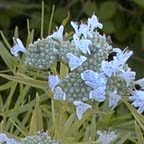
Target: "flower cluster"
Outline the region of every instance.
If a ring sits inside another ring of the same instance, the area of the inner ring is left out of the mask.
[[[17,141],[11,138],[8,138],[6,134],[2,133],[0,135],[0,144],[5,144],[3,143],[10,144],[59,144],[59,142],[56,142],[58,141],[52,139],[46,132],[38,132],[36,135],[32,136],[28,136],[24,138],[23,138],[19,141]]]
[[[55,140],[54,140],[49,136],[48,135],[46,132],[38,132],[36,135],[32,136],[28,136],[22,139],[20,144],[59,144],[59,142],[58,142]]]
[[[87,103],[87,100],[98,102],[104,102],[108,99],[108,107],[112,110],[117,107],[121,100],[124,96],[128,96],[130,100],[133,100],[132,105],[138,108],[138,112],[142,113],[144,110],[144,79],[139,80],[135,82],[135,77],[136,73],[129,67],[127,63],[128,59],[132,56],[133,52],[126,49],[122,51],[118,48],[113,48],[105,35],[101,35],[96,29],[102,29],[103,25],[99,23],[97,17],[93,14],[91,18],[90,17],[86,23],[83,22],[79,24],[76,22],[71,21],[71,25],[75,31],[71,40],[66,40],[63,35],[64,31],[64,26],[61,25],[53,34],[48,36],[44,39],[38,40],[32,44],[31,43],[26,51],[21,41],[18,39],[15,40],[15,46],[11,49],[11,53],[17,57],[19,51],[24,52],[24,62],[25,64],[37,69],[46,70],[50,68],[58,61],[62,62],[69,66],[70,72],[64,79],[60,79],[58,76],[53,74],[48,76],[48,82],[51,89],[56,100],[67,100],[73,103],[76,107],[76,112],[78,119],[81,119],[84,112],[93,107]],[[142,90],[136,90],[135,84],[139,84],[142,88]],[[110,54],[114,54],[113,58]]]

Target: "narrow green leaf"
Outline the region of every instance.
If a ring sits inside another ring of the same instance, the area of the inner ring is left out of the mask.
[[[16,60],[13,56],[10,55],[10,53],[6,47],[0,42],[0,54],[2,58],[6,64],[10,69],[10,70],[14,72],[14,66],[15,68],[18,64]]]
[[[18,83],[14,82],[13,85],[10,90],[9,95],[8,95],[4,105],[3,109],[9,109],[10,107],[10,103],[11,105],[12,98],[14,95],[14,94],[17,84]]]
[[[134,107],[130,105],[127,101],[123,99],[123,101],[128,108],[131,113],[140,126],[143,130],[144,132],[144,116],[138,113]]]
[[[41,16],[41,31],[40,36],[42,40],[43,37],[44,25],[44,1],[42,1],[42,5]]]
[[[19,75],[13,76],[4,74],[0,74],[0,76],[13,81],[28,85],[34,87],[42,89],[48,89],[48,83],[44,81],[36,80],[25,75]]]
[[[19,38],[19,36],[18,27],[16,25],[14,32],[14,36],[15,38]]]
[[[144,140],[143,134],[138,124],[135,122],[135,128],[137,136],[138,144],[143,144]]]
[[[11,46],[7,39],[1,30],[0,33],[4,42],[4,43],[7,47],[8,48],[9,48],[10,50]]]
[[[67,16],[64,20],[63,18],[62,25],[65,26],[67,24],[70,18],[70,12],[68,12]]]
[[[92,117],[90,128],[90,134],[91,140],[95,140],[96,132],[96,117],[95,113]]]
[[[25,136],[29,135],[26,133],[25,132],[25,131],[21,129],[22,128],[18,126],[15,122],[16,121],[12,121],[14,120],[10,118],[10,120],[15,127]]]
[[[53,20],[55,8],[55,5],[53,5],[51,14],[49,23],[48,32],[48,36],[51,32],[52,22]]]
[[[3,102],[2,95],[0,93],[0,112],[2,110],[4,103]]]
[[[40,99],[37,93],[36,95],[36,102],[34,110],[32,114],[32,116],[30,124],[30,128],[29,133],[30,135],[36,133],[38,131],[43,130],[43,119],[41,110],[40,105],[40,100],[38,99]]]
[[[67,120],[64,125],[64,133],[67,134],[68,133],[70,128],[72,125],[75,118],[75,114],[74,113],[72,114],[71,115]]]
[[[61,63],[60,66],[60,76],[62,79],[68,74],[69,70],[69,69],[65,64]]]
[[[3,84],[0,85],[0,91],[8,89],[12,87],[15,83],[14,81],[8,81],[7,83]]]
[[[118,144],[124,144],[125,141],[129,138],[130,134],[131,133],[124,133],[120,136],[120,140],[115,143]]]

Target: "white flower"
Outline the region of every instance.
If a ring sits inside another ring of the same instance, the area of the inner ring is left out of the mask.
[[[92,38],[93,36],[93,32],[95,28],[100,28],[101,30],[103,26],[100,22],[99,24],[97,17],[93,14],[91,18],[88,18],[88,20],[87,24],[83,23],[82,22],[79,26],[76,22],[71,21],[71,25],[74,29],[75,31],[75,33],[79,38],[81,35],[84,36],[86,39],[88,36]]]
[[[97,17],[93,14],[91,18],[88,18],[88,26],[91,31],[95,31],[93,30],[98,27],[98,28],[102,29],[103,27],[104,26],[100,23],[98,21]]]
[[[71,70],[72,71],[82,65],[82,63],[86,61],[88,59],[84,56],[82,56],[78,57],[74,55],[71,53],[67,53],[67,57],[69,61],[69,65]]]
[[[73,35],[79,36],[77,37],[84,36],[84,38],[87,38],[87,36],[92,37],[93,36],[92,33],[89,28],[88,25],[87,25],[83,23],[82,23],[79,25],[75,22],[72,21],[71,24],[75,31],[75,34]]]
[[[116,67],[114,66],[112,61],[108,62],[109,61],[104,61],[103,59],[102,63],[101,68],[104,73],[109,77],[110,77],[115,73],[116,69]]]
[[[97,133],[99,136],[98,140],[96,142],[100,143],[101,144],[110,144],[111,142],[116,140],[117,138],[117,136],[114,131],[109,132],[111,131],[105,132],[107,131],[102,131],[98,130]]]
[[[136,84],[140,85],[141,88],[144,89],[144,78],[140,79],[134,82]]]
[[[22,42],[19,38],[14,38],[13,36],[14,45],[10,50],[11,54],[15,56],[16,57],[17,57],[19,52],[26,52],[26,50]]]
[[[84,38],[87,38],[87,36],[91,37],[92,39],[93,35],[88,26],[88,25],[82,23],[81,25],[80,23],[79,32],[80,34],[84,36]]]
[[[0,134],[0,144],[7,142],[5,143],[8,144],[20,144],[17,142],[13,139],[8,138],[6,135],[7,134],[1,133]]]
[[[71,20],[71,25],[74,29],[75,30],[75,34],[79,36],[81,35],[79,32],[79,28],[78,30],[79,27],[77,23],[72,21]]]
[[[56,87],[54,90],[54,99],[59,100],[65,100],[66,99],[66,95],[64,91],[63,91],[61,87]]]
[[[126,86],[128,87],[131,82],[134,81],[136,73],[132,71],[131,72],[129,68],[127,71],[123,71],[119,74],[119,78],[120,77],[126,81]]]
[[[133,101],[132,105],[135,107],[138,107],[138,110],[136,110],[140,113],[144,112],[144,91],[138,90],[134,91],[133,90],[132,96],[129,97],[129,99]]]
[[[86,54],[88,54],[86,53],[91,54],[89,47],[90,45],[91,47],[92,43],[91,41],[87,39],[82,39],[84,38],[80,39],[79,38],[75,33],[73,36],[73,38],[74,42],[77,49],[79,49],[82,53]]]
[[[63,37],[64,27],[62,24],[59,28],[57,26],[56,29],[58,30],[51,35],[47,36],[47,38],[53,38],[60,41],[61,43],[63,41]]]
[[[82,80],[84,80],[85,84],[89,86],[94,89],[95,89],[102,86],[106,85],[107,81],[107,80],[104,74],[102,73],[98,73],[91,70],[86,70],[82,72],[81,75]]]
[[[88,109],[92,108],[92,106],[88,104],[84,103],[80,101],[74,101],[73,103],[76,107],[76,114],[79,120],[81,119],[83,115]]]
[[[102,61],[102,65],[101,68],[104,73],[108,76],[110,77],[114,74],[119,71],[123,71],[123,68],[126,62],[133,53],[132,51],[126,51],[126,49],[123,51],[122,51],[118,48],[114,48],[113,51],[117,53],[116,56],[114,56],[112,61],[108,62],[109,61]]]
[[[103,102],[105,100],[105,96],[106,92],[105,93],[106,87],[107,86],[103,86],[99,87],[95,89],[90,91],[89,96],[90,99],[100,102]]]
[[[117,55],[113,57],[114,61],[113,59],[114,64],[118,66],[119,67],[120,66],[124,67],[123,66],[133,53],[133,52],[126,49],[125,48],[122,52],[122,50],[118,48],[114,48],[113,51],[118,53],[116,54]]]
[[[51,89],[53,92],[54,88],[62,81],[57,77],[59,76],[51,75],[49,76],[48,77],[48,82]]]
[[[109,94],[109,106],[112,110],[117,106],[119,101],[120,101],[121,98],[122,97],[117,94],[117,90],[114,91],[110,93]]]

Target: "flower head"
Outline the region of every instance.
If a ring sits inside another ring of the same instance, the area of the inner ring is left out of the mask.
[[[19,52],[26,52],[26,50],[22,42],[19,38],[15,38],[13,37],[14,44],[15,44],[10,50],[11,54],[15,56],[16,57],[17,57]]]
[[[81,119],[83,115],[88,109],[92,108],[92,106],[88,104],[84,103],[81,101],[74,101],[73,103],[76,107],[76,113],[79,120]]]
[[[138,107],[138,110],[136,110],[140,113],[144,112],[144,91],[138,90],[134,91],[133,90],[132,96],[129,97],[129,99],[133,101],[132,104],[134,107]]]

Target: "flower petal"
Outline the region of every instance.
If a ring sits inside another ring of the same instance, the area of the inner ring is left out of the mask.
[[[71,70],[72,71],[77,68],[81,65],[83,65],[81,64],[87,60],[88,59],[84,56],[80,56],[80,58],[76,56],[71,53],[67,53],[67,57],[69,61],[69,65]]]
[[[63,37],[64,27],[62,24],[59,28],[55,28],[58,30],[51,35],[47,36],[47,38],[53,38],[60,41],[61,43],[63,41]]]
[[[59,76],[51,75],[49,76],[48,77],[48,82],[51,89],[53,92],[54,88],[62,81],[57,77]]]
[[[106,87],[104,85],[103,87],[99,87],[96,89],[90,91],[89,98],[96,101],[101,102],[103,102],[105,100],[105,96],[106,92],[105,91]]]
[[[17,38],[13,38],[14,44],[15,44],[10,50],[11,54],[15,56],[16,57],[17,57],[19,52],[26,52],[26,49],[23,44],[21,40]]]
[[[83,115],[88,109],[92,108],[92,106],[88,104],[84,103],[80,101],[74,101],[73,103],[76,107],[76,114],[79,120],[81,119]]]
[[[90,40],[86,39],[79,39],[79,38],[75,33],[73,36],[73,39],[75,43],[76,48],[80,50],[82,53],[86,54],[88,54],[86,53],[91,54],[89,47],[91,44],[92,46],[92,42]]]
[[[62,89],[61,87],[56,87],[54,90],[54,99],[59,100],[65,100],[66,99],[66,95]]]
[[[116,90],[113,92],[109,93],[109,106],[112,110],[117,106],[119,101],[120,101],[121,98],[122,97],[117,94],[117,90]]]

